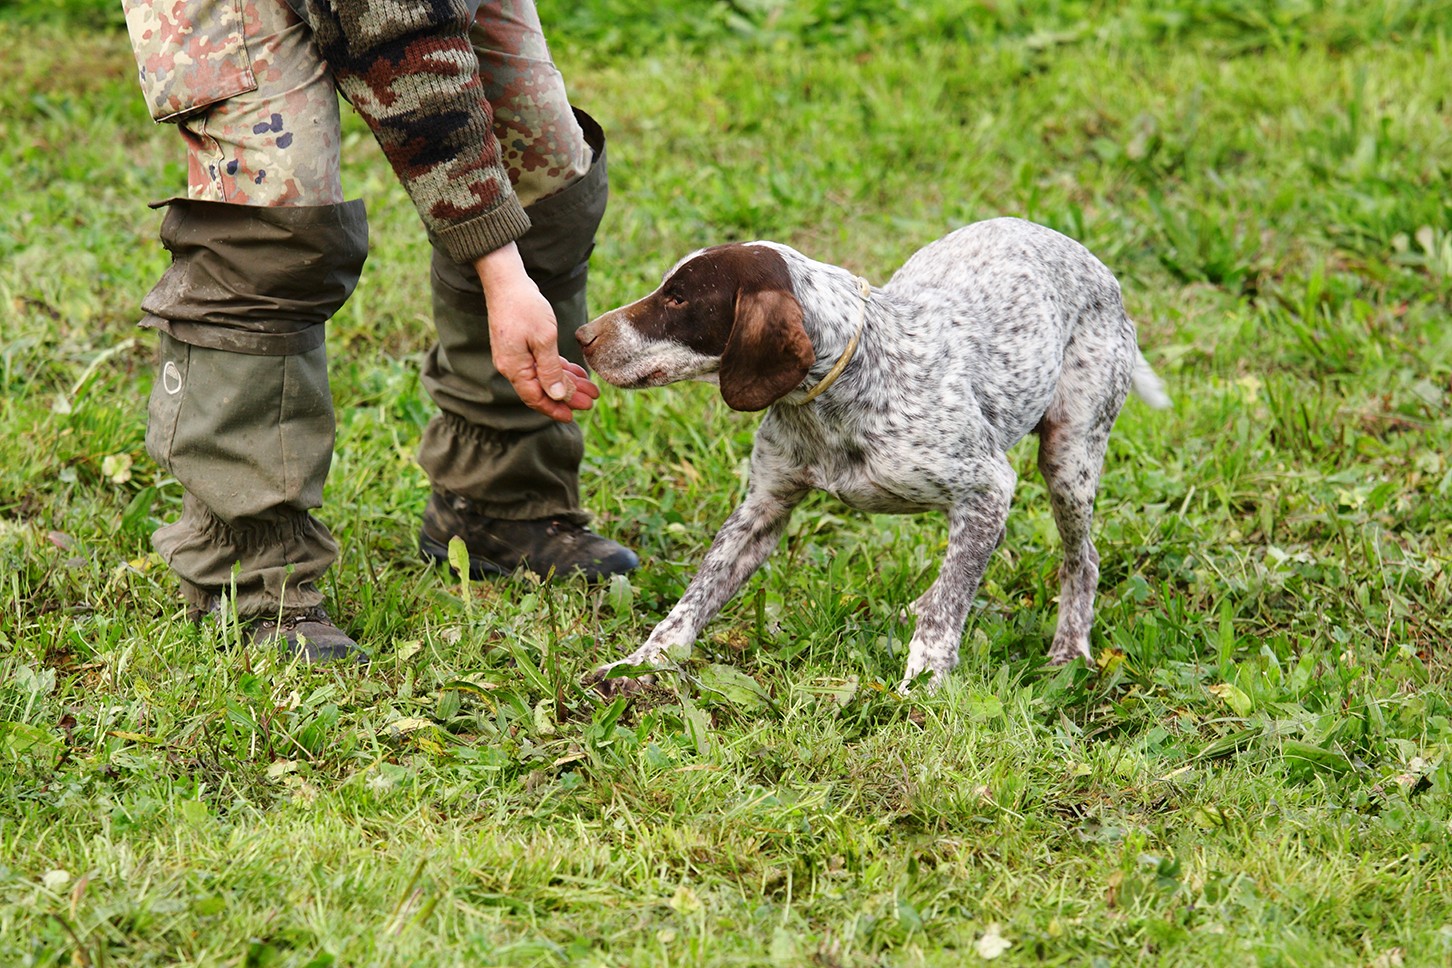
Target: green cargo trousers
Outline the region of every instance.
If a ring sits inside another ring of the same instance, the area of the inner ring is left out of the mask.
[[[244,55],[268,68],[250,72],[251,90],[221,70],[202,73],[220,88],[184,90],[191,103],[172,113],[188,150],[188,197],[169,200],[161,234],[173,262],[143,302],[143,325],[161,331],[158,370],[149,404],[147,451],[183,485],[183,513],[155,534],[154,545],[176,574],[189,605],[207,611],[231,596],[241,617],[298,613],[320,603],[319,580],[337,555],[337,543],[316,516],[334,445],[334,417],[327,379],[323,326],[352,293],[367,254],[367,226],[362,202],[344,202],[339,169],[339,109],[336,88],[307,28],[284,0],[247,0]],[[603,134],[590,118],[571,109],[529,0],[483,3],[471,34],[506,167],[531,226],[517,241],[526,269],[556,310],[561,351],[581,363],[573,332],[586,321],[586,267],[608,194]],[[482,289],[471,267],[454,262],[434,239],[430,280],[438,341],[424,358],[423,383],[441,411],[424,430],[419,459],[434,485],[470,499],[490,516],[521,520],[552,517],[584,521],[577,485],[583,442],[575,424],[560,424],[524,406],[493,365]],[[154,68],[170,56],[164,31],[132,31],[138,59]]]

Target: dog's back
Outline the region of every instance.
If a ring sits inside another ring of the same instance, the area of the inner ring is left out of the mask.
[[[1024,278],[1037,277],[1069,292],[1100,293],[1106,290],[1118,297],[1119,286],[1111,272],[1082,244],[1046,226],[1017,218],[999,217],[966,225],[919,249],[893,275],[884,288],[891,290],[922,288],[959,289],[978,283],[997,288],[1020,271]]]
[[[893,303],[918,307],[914,319],[932,322],[913,335],[938,343],[939,373],[945,396],[969,391],[1005,449],[1031,431],[1046,413],[1076,392],[1076,371],[1093,368],[1095,382],[1111,384],[1115,410],[1123,399],[1139,356],[1134,327],[1124,312],[1119,286],[1112,273],[1082,245],[1047,227],[1015,218],[998,218],[965,226],[915,252],[881,290]]]

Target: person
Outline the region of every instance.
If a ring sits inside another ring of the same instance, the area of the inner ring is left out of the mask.
[[[432,245],[430,280],[437,341],[424,357],[422,382],[439,409],[423,431],[418,457],[432,485],[418,539],[423,557],[445,563],[451,537],[463,538],[474,577],[527,568],[543,576],[578,572],[593,580],[630,571],[638,562],[632,551],[589,530],[578,492],[582,437],[572,412],[590,408],[599,391],[586,374],[572,331],[584,323],[587,264],[607,196],[604,134],[591,117],[571,107],[529,0],[122,0],[144,94],[154,120],[175,123],[188,151],[188,195],[167,200],[160,235],[173,260],[142,303],[142,325],[159,331],[158,371],[148,405],[147,450],[184,489],[180,517],[156,531],[152,544],[175,573],[194,619],[233,606],[253,643],[289,647],[310,662],[362,656],[356,643],[326,612],[318,582],[339,552],[335,539],[312,511],[319,507],[336,436],[324,348],[324,324],[352,294],[367,253],[366,215],[361,200],[345,201],[341,182],[339,92],[365,120],[417,209]]]

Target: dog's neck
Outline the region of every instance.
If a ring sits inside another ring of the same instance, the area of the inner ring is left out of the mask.
[[[864,338],[875,292],[867,281],[842,268],[810,261],[793,250],[787,261],[798,301],[803,307],[803,327],[813,346],[815,361],[809,368],[800,386],[781,400],[788,404],[801,405],[825,393],[853,368],[853,360],[864,351]]]
[[[859,346],[862,333],[865,327],[867,308],[872,296],[871,286],[865,279],[857,278],[861,298],[857,313],[857,323],[847,341],[845,346],[827,373],[806,390],[800,404],[807,404],[830,388],[850,364]],[[813,346],[818,358],[813,368],[821,363],[822,359],[819,345],[814,341]]]

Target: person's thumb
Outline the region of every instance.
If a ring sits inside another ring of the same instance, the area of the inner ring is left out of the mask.
[[[536,371],[540,385],[548,396],[555,401],[567,401],[573,396],[575,388],[574,380],[565,372],[557,346],[535,347],[535,357]]]

